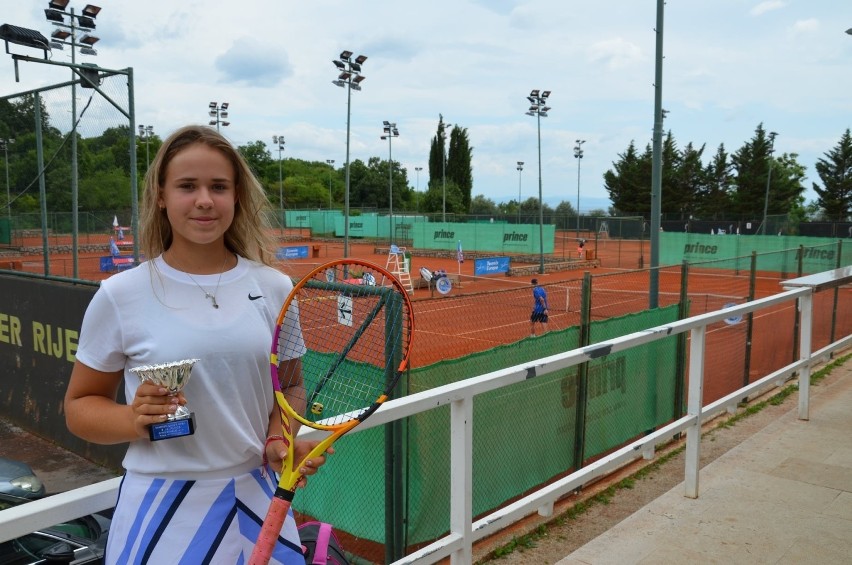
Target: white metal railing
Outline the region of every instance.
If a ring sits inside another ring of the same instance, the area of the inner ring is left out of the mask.
[[[685,497],[698,497],[700,441],[702,421],[724,410],[734,410],[740,402],[769,386],[780,386],[794,373],[798,373],[799,383],[798,417],[808,420],[810,368],[829,357],[832,352],[852,345],[852,335],[846,336],[816,352],[811,353],[812,301],[816,285],[806,285],[765,298],[648,329],[422,392],[385,403],[378,411],[351,433],[356,433],[446,405],[450,405],[450,534],[399,560],[393,564],[434,563],[449,556],[453,564],[464,565],[471,563],[473,543],[490,535],[535,512],[545,516],[551,515],[556,501],[578,488],[639,458],[653,459],[656,446],[686,432]],[[607,355],[690,331],[689,380],[686,415],[589,465],[475,521],[472,517],[472,458],[473,400],[477,395],[567,368]],[[798,299],[801,314],[800,335],[800,359],[706,406],[701,406],[706,329],[709,324],[754,312]],[[73,518],[114,506],[120,479],[116,478],[0,512],[0,542]],[[299,437],[320,438],[324,433],[303,427]],[[852,272],[844,272],[837,285],[852,282]]]

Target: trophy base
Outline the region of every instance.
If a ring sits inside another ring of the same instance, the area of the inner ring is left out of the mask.
[[[195,429],[194,412],[187,417],[169,420],[165,422],[153,424],[149,426],[149,436],[151,441],[156,441],[175,438],[182,437],[194,434]]]

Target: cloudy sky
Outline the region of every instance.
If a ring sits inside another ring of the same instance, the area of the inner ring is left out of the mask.
[[[580,210],[609,206],[601,178],[632,140],[642,149],[653,140],[656,0],[432,0],[428,2],[374,0],[368,2],[265,0],[230,2],[151,0],[132,2],[102,0],[96,27],[98,57],[77,57],[110,69],[134,68],[137,123],[150,124],[161,137],[185,123],[206,123],[209,101],[230,102],[230,126],[222,129],[237,145],[260,140],[272,146],[273,134],[286,138],[285,158],[345,162],[347,103],[346,91],[331,84],[338,74],[333,62],[343,49],[365,55],[363,91],[351,93],[351,159],[388,158],[388,142],[380,140],[383,119],[397,123],[401,137],[393,139],[392,157],[408,169],[411,186],[426,188],[429,146],[441,114],[446,122],[467,127],[473,151],[474,192],[500,202],[529,197],[538,195],[537,119],[526,115],[530,89],[551,90],[549,117],[541,119],[541,179],[545,202],[578,201],[578,162],[573,151],[576,139],[586,140],[579,178]],[[846,0],[669,0],[665,8],[662,95],[666,130],[671,130],[679,146],[706,144],[705,163],[722,143],[731,154],[751,139],[758,124],[777,133],[776,152],[795,153],[808,172],[806,199],[813,201],[814,163],[835,146],[852,121],[852,37],[844,32],[852,26],[852,4]],[[17,83],[11,58],[0,52],[0,96],[68,80],[59,67],[21,62]],[[48,37],[54,28],[43,18],[47,0],[0,0],[0,22],[35,29]],[[69,61],[68,48],[53,53],[54,60]],[[78,14],[86,2],[70,0]],[[517,160],[526,162],[521,175],[516,169]]]

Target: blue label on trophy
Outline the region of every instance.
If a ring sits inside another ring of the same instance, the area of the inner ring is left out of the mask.
[[[194,414],[190,414],[190,416],[185,418],[170,420],[160,423],[156,423],[149,426],[149,436],[152,441],[182,437],[194,434],[195,429]]]

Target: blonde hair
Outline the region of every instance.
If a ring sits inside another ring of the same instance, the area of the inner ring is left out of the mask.
[[[165,182],[168,165],[177,154],[193,144],[202,144],[221,152],[233,165],[235,176],[236,201],[233,221],[225,233],[224,238],[227,249],[245,258],[272,266],[274,258],[268,222],[269,201],[263,188],[238,150],[216,130],[208,126],[190,125],[176,130],[165,140],[151,163],[145,178],[140,212],[141,250],[147,258],[152,259],[170,248],[173,240],[173,233],[165,210],[159,207],[158,201]]]

